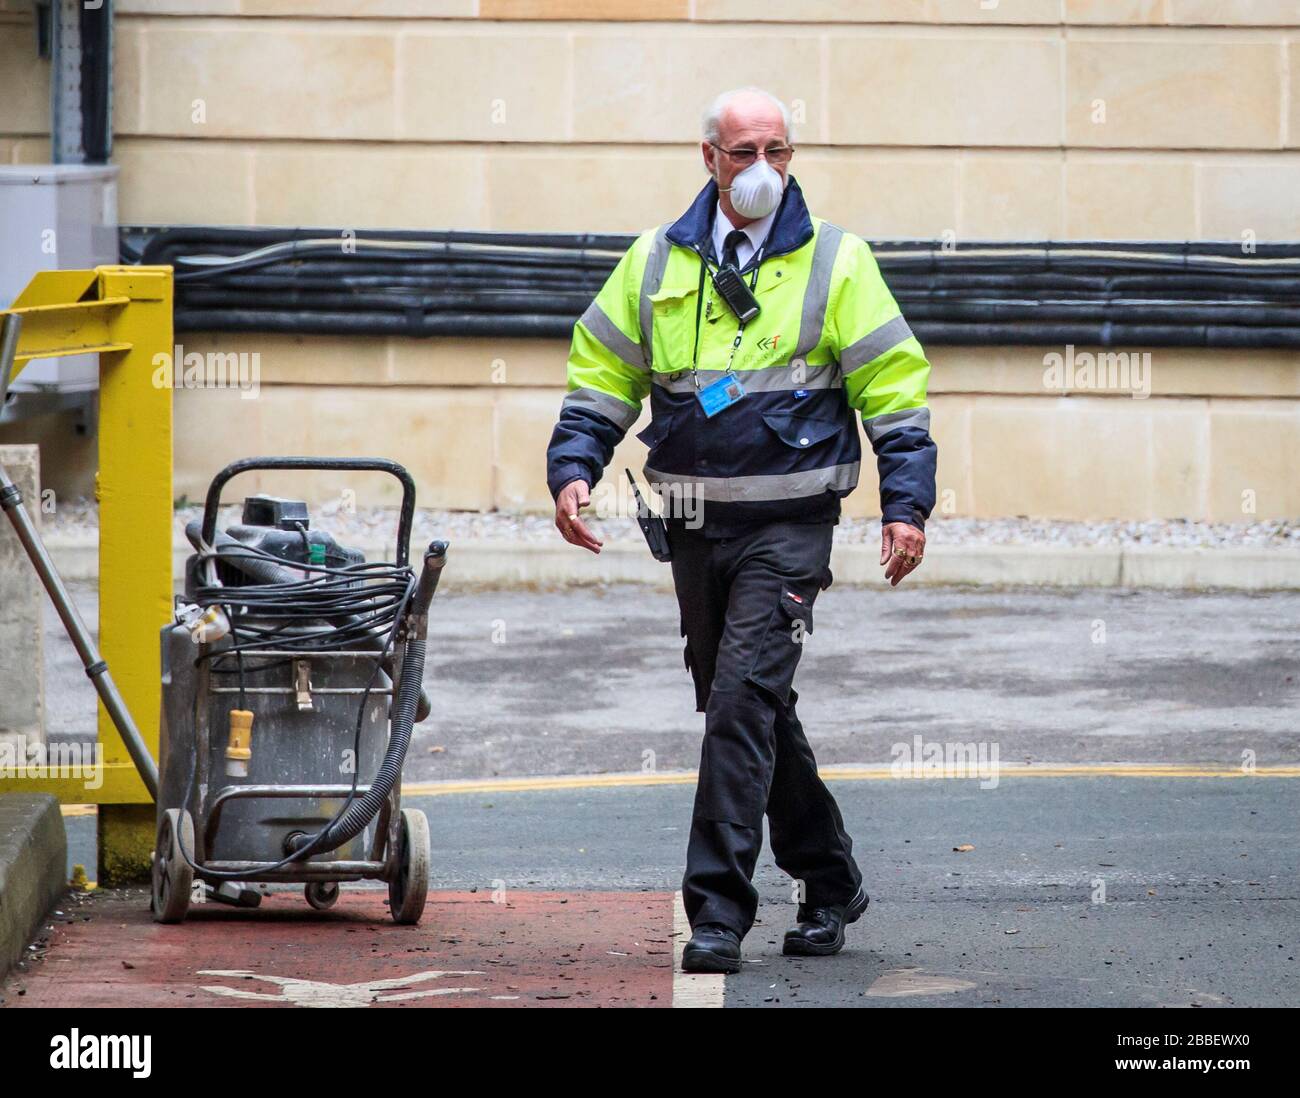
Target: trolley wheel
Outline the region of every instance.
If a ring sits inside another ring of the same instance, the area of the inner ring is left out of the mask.
[[[402,809],[400,816],[398,833],[397,870],[389,882],[390,914],[397,924],[414,924],[419,922],[427,899],[431,858],[431,841],[428,821],[423,811],[416,809]]]
[[[332,907],[338,900],[340,893],[340,884],[336,881],[313,881],[306,884],[304,890],[306,901],[313,909],[323,911]]]
[[[195,838],[193,820],[189,812],[178,809],[167,809],[159,824],[152,864],[152,910],[155,921],[166,924],[180,923],[186,916],[191,899],[194,871],[181,852],[182,847],[192,858],[195,850]]]

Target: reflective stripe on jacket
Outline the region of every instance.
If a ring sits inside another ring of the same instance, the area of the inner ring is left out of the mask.
[[[883,520],[923,525],[934,504],[936,448],[930,437],[926,392],[929,364],[896,304],[865,241],[809,214],[796,181],[791,179],[761,255],[754,292],[762,311],[747,324],[732,367],[747,395],[709,420],[698,403],[691,365],[696,360],[700,387],[722,376],[739,323],[705,276],[703,301],[699,300],[702,254],[707,256],[718,189],[711,180],[680,220],[639,236],[575,327],[568,365],[568,390],[548,451],[548,483],[553,494],[576,477],[594,486],[647,396],[651,397],[652,423],[637,436],[650,448],[644,476],[663,493],[684,491],[703,501],[706,527],[838,514],[839,500],[856,486],[862,457],[853,413],[859,413],[877,458]],[[753,259],[744,272],[747,285],[753,273]]]

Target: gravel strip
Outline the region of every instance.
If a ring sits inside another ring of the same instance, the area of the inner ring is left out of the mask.
[[[1236,524],[1173,520],[1081,522],[1018,517],[989,519],[935,517],[926,525],[930,544],[966,545],[1085,546],[1153,546],[1177,548],[1300,548],[1300,518]],[[437,537],[448,539],[486,539],[525,542],[550,542],[558,537],[550,515],[531,513],[453,511],[417,509],[412,539],[417,543]],[[396,532],[396,509],[361,508],[348,512],[336,502],[312,508],[313,522],[327,528],[343,544],[382,541]],[[40,516],[45,534],[67,538],[97,534],[97,507],[91,500],[60,501],[55,514]],[[879,537],[879,520],[843,519],[835,536],[840,543],[874,543]],[[592,522],[602,537],[611,542],[635,540],[641,536],[632,518],[597,518]],[[201,516],[201,508],[188,506],[174,512],[177,537],[183,537],[184,524]],[[238,506],[223,508],[219,526],[239,521]]]

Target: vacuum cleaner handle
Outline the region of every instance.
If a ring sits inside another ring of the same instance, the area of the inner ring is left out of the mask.
[[[398,527],[396,564],[403,566],[409,564],[409,545],[415,506],[415,486],[412,477],[402,465],[388,459],[375,458],[273,457],[255,457],[238,460],[228,465],[214,477],[207,492],[202,527],[202,538],[207,545],[213,544],[222,489],[229,480],[242,473],[253,470],[376,471],[389,473],[402,484],[403,494]]]
[[[424,555],[422,568],[420,572],[415,590],[411,598],[408,614],[412,634],[423,641],[427,633],[428,611],[446,561],[446,556],[449,545],[446,541],[436,540],[430,543]]]

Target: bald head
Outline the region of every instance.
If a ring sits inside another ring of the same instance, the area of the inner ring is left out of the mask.
[[[765,135],[772,135],[784,142],[791,141],[790,114],[784,103],[769,93],[756,87],[746,87],[722,93],[712,102],[703,117],[703,137],[705,142],[734,148],[738,133],[747,137],[760,130]]]

